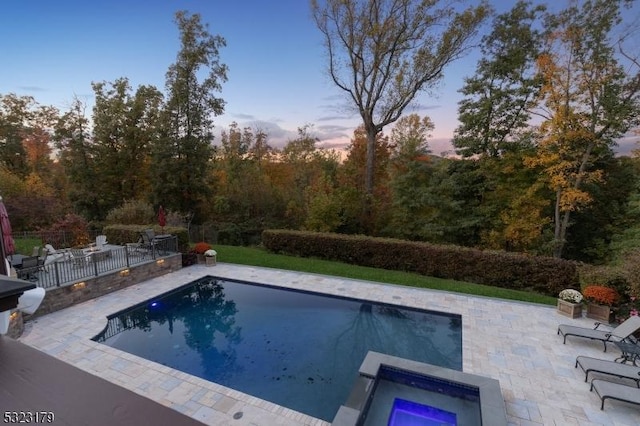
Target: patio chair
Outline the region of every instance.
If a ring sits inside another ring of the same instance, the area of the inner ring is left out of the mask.
[[[38,256],[29,256],[22,259],[22,266],[17,273],[19,278],[25,280],[33,281],[37,280],[37,276],[35,275],[38,270]]]
[[[640,330],[640,316],[632,316],[611,330],[607,331],[598,328],[602,324],[597,322],[594,329],[566,324],[562,324],[558,326],[557,334],[563,336],[563,343],[566,344],[566,340],[568,336],[573,336],[602,341],[604,346],[604,353],[607,349],[606,344],[629,339],[635,333]]]
[[[594,372],[632,380],[636,382],[636,387],[640,388],[640,368],[635,366],[621,363],[584,356],[578,356],[576,359],[575,367],[576,369],[579,365],[585,374],[585,382],[588,381],[589,372]]]
[[[149,250],[153,249],[156,243],[154,240],[155,236],[155,232],[151,229],[147,229],[141,233],[142,243],[143,246]]]
[[[128,243],[126,244],[129,254],[135,254],[144,255],[148,254],[151,250],[153,245],[153,241],[149,240],[148,236],[145,232],[141,232],[138,241],[134,243]]]
[[[48,256],[48,252],[44,247],[41,251],[41,255],[39,257],[38,255],[37,271],[43,271],[46,273],[48,272],[44,269],[45,263],[46,265],[46,260]]]
[[[80,249],[70,249],[69,251],[73,265],[73,266],[77,267],[81,267],[85,266],[89,263],[90,259],[89,255],[85,253],[84,252],[84,251]]]
[[[98,249],[101,250],[103,249],[105,244],[107,244],[107,239],[106,235],[98,235],[96,238],[96,242],[95,244]]]
[[[605,399],[613,399],[633,404],[640,405],[640,389],[617,383],[610,382],[603,380],[596,379],[592,380],[590,390],[595,392],[601,400],[601,410],[603,410]]]

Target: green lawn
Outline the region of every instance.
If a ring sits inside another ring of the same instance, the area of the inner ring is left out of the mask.
[[[267,267],[336,276],[432,289],[449,291],[466,294],[552,305],[556,305],[556,298],[538,294],[452,280],[429,277],[411,273],[351,265],[339,262],[273,254],[259,248],[216,245],[215,248],[218,253],[218,261],[246,265]]]
[[[42,240],[38,238],[14,238],[15,252],[21,254],[31,256],[33,251],[33,248],[42,246]]]

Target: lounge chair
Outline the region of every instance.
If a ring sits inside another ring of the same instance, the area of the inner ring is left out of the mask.
[[[68,255],[67,250],[58,250],[54,248],[51,244],[46,244],[44,247],[47,254],[44,264],[47,265],[55,262],[61,260],[66,260]]]
[[[601,409],[603,411],[605,399],[613,399],[634,404],[640,405],[640,389],[617,383],[609,382],[604,380],[592,379],[590,391],[594,390],[601,400]]]
[[[557,334],[563,336],[563,343],[566,343],[567,336],[573,336],[602,341],[604,345],[604,353],[607,349],[606,342],[613,343],[616,341],[622,341],[627,339],[639,330],[640,330],[640,316],[632,316],[613,329],[608,331],[599,329],[600,323],[596,323],[596,325],[593,329],[565,324],[559,325]]]
[[[58,253],[58,249],[57,251],[51,244],[45,244],[44,248],[45,248],[49,255],[52,255]]]
[[[584,356],[577,356],[575,365],[576,369],[579,365],[585,373],[585,382],[588,381],[589,372],[594,372],[613,376],[621,378],[626,378],[635,381],[637,387],[640,388],[640,368],[638,367],[621,363]]]

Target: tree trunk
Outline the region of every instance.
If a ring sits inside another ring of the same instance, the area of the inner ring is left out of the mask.
[[[554,233],[553,256],[557,258],[561,257],[564,246],[564,242],[561,236],[563,234],[562,230],[561,217],[561,213],[560,208],[561,202],[562,190],[558,189],[556,192],[556,198],[554,216],[554,223],[555,221]]]
[[[558,189],[556,193],[555,218],[554,252],[553,255],[557,258],[561,258],[564,247],[566,243],[566,237],[570,221],[570,214],[574,206],[566,211],[562,215],[560,207],[561,203],[562,190]],[[584,174],[595,144],[592,140],[587,146],[587,148],[581,159],[581,161],[575,181],[572,187],[575,190],[579,189],[582,183]]]
[[[374,184],[375,159],[376,147],[376,138],[377,132],[375,127],[371,126],[366,126],[367,140],[366,162],[365,169],[365,191],[369,199],[373,194]]]

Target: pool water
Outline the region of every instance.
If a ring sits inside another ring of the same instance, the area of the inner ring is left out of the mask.
[[[462,330],[460,316],[306,292],[211,277],[206,277],[171,292],[111,316],[105,330],[93,339],[115,348],[330,422],[339,408],[347,398],[359,367],[369,350],[458,370],[462,370]]]

